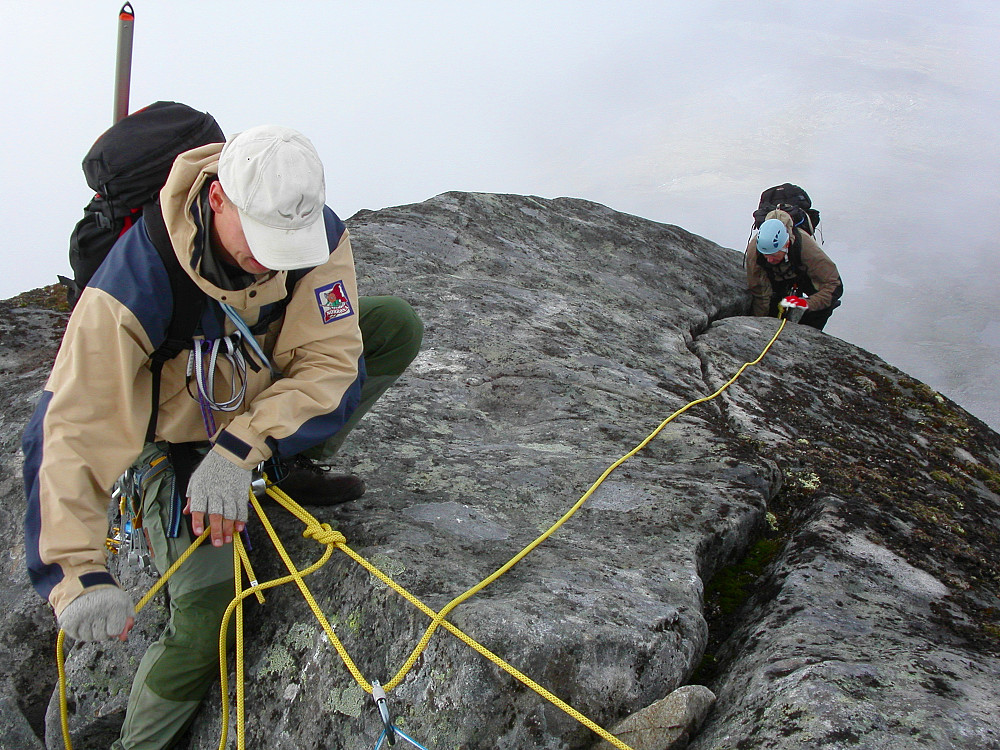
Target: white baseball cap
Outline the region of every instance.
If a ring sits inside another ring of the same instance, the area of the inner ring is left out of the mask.
[[[218,166],[218,176],[224,192],[237,208],[246,240],[255,259],[265,267],[275,270],[290,270],[317,266],[326,262],[330,253],[323,215],[325,200],[325,185],[323,165],[312,143],[301,133],[286,127],[266,125],[249,129],[230,138],[223,147]]]

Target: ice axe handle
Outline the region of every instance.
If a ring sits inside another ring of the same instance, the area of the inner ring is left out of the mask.
[[[115,82],[113,124],[128,116],[134,21],[134,12],[130,3],[126,2],[122,7],[119,14]]]

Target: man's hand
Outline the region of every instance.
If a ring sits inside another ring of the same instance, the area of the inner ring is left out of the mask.
[[[805,313],[808,309],[808,303],[807,299],[796,296],[787,296],[778,303],[783,311],[782,317],[789,322],[795,323],[799,323]]]
[[[188,485],[188,502],[185,512],[190,512],[193,532],[201,536],[205,527],[205,515],[209,520],[212,544],[217,547],[232,542],[233,534],[243,530],[247,518],[251,471],[236,465],[218,453],[209,451],[192,475]]]
[[[120,588],[108,586],[91,590],[80,595],[64,608],[58,619],[59,626],[72,638],[79,641],[101,641],[116,637],[124,642],[134,623],[134,606],[129,595]]]
[[[804,298],[796,296],[787,296],[778,304],[785,309],[792,308],[797,308],[808,309],[808,301]]]

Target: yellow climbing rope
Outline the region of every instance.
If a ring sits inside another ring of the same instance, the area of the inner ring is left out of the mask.
[[[59,681],[60,710],[61,726],[66,750],[72,750],[72,745],[68,723],[68,713],[66,697],[66,684],[64,648],[65,632],[60,628],[57,638],[56,658]],[[135,605],[134,611],[137,615],[159,591],[166,583],[170,577],[191,555],[210,534],[210,529],[206,529],[181,555],[177,560]]]
[[[253,594],[263,603],[263,590],[294,582],[353,678],[365,692],[372,693],[372,687],[349,655],[306,585],[304,577],[321,568],[338,548],[432,620],[420,640],[393,678],[383,686],[387,692],[398,686],[413,667],[438,627],[443,628],[583,725],[620,750],[633,750],[630,746],[620,740],[476,641],[446,619],[455,608],[494,582],[534,550],[571,518],[612,472],[644,448],[671,422],[693,406],[713,400],[731,386],[747,368],[758,364],[771,348],[786,325],[783,318],[778,329],[756,359],[744,363],[730,379],[710,395],[692,401],[666,418],[638,445],[608,467],[581,497],[558,521],[506,563],[480,582],[455,598],[439,611],[433,610],[348,546],[345,537],[327,524],[322,524],[275,485],[268,483],[267,493],[306,526],[303,536],[311,538],[326,548],[318,560],[300,571],[296,568],[256,498],[251,494],[250,501],[288,571],[289,575],[260,583],[254,574],[244,547],[238,535],[234,539],[235,596],[226,611],[220,629],[219,652],[222,701],[220,750],[224,750],[228,737],[229,714],[227,652],[227,634],[229,622],[235,612],[236,622],[235,655],[236,669],[237,747],[241,750],[245,747],[242,601]],[[67,750],[72,750],[69,733],[63,648],[65,634],[61,630],[57,639],[57,658],[63,737]],[[209,534],[207,529],[164,574],[134,608],[137,614]],[[245,569],[251,586],[243,590],[241,568]]]
[[[607,468],[573,506],[552,526],[492,574],[448,603],[432,620],[416,648],[399,671],[384,687],[388,691],[397,686],[412,667],[428,643],[434,631],[453,609],[491,584],[512,568],[546,540],[578,511],[610,474],[622,464],[649,444],[669,423],[695,405],[712,400],[723,392],[749,367],[758,364],[777,339],[787,322],[783,320],[772,338],[755,360],[743,364],[737,373],[711,395],[692,401],[669,416],[638,445]]]
[[[394,677],[382,687],[388,692],[399,685],[425,649],[437,627],[442,626],[472,648],[620,750],[632,750],[627,745],[483,646],[445,619],[457,606],[484,589],[522,560],[571,518],[614,470],[649,444],[669,423],[692,407],[716,398],[736,381],[748,367],[758,364],[774,344],[787,322],[783,319],[778,329],[757,358],[742,365],[734,375],[711,395],[692,401],[669,416],[639,444],[609,467],[556,523],[492,574],[454,599],[437,613],[350,548],[343,536],[317,521],[275,485],[269,485],[267,493],[307,526],[303,535],[326,545],[329,554],[335,545],[430,618],[431,622],[418,644]],[[253,499],[254,506],[291,575],[260,585],[267,588],[294,580],[340,656],[356,681],[366,692],[371,693],[371,686],[351,659],[316,604],[302,577],[319,568],[328,556],[304,571],[297,572],[257,501]],[[238,604],[235,600],[227,612],[220,630],[220,675],[225,674],[225,634],[232,608]],[[219,749],[225,748],[225,730],[228,719],[228,702],[224,701],[222,726],[224,735]],[[241,634],[237,632],[237,660],[242,653]],[[238,748],[242,749],[242,738],[238,738]],[[223,696],[227,695],[223,676]],[[250,591],[237,595],[240,600]],[[330,535],[321,539],[320,531]]]
[[[372,693],[372,687],[355,664],[323,614],[302,577],[319,569],[328,560],[334,549],[338,548],[432,619],[434,626],[440,625],[472,648],[620,750],[632,750],[632,748],[479,643],[394,581],[387,575],[348,546],[342,534],[333,530],[326,524],[321,524],[276,486],[270,485],[267,490],[270,496],[306,524],[303,536],[310,537],[327,546],[323,556],[309,567],[300,571],[296,569],[256,498],[251,499],[255,509],[277,550],[289,570],[288,576],[261,583],[239,593],[227,609],[220,627],[220,678],[223,701],[221,719],[222,732],[219,748],[224,750],[228,737],[228,671],[226,657],[226,634],[231,616],[237,612],[236,652],[235,659],[239,671],[243,649],[243,637],[238,615],[242,600],[256,591],[273,587],[294,581],[323,628],[329,640],[360,687],[368,693]],[[244,750],[243,724],[239,717],[244,713],[242,688],[237,684],[237,748]]]

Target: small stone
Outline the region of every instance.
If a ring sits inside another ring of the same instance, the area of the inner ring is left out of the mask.
[[[692,736],[696,734],[716,699],[715,694],[705,686],[689,685],[677,689],[662,699],[636,712],[615,726],[610,732],[635,750],[683,750]],[[605,740],[596,745],[596,750],[613,750],[614,746]]]

